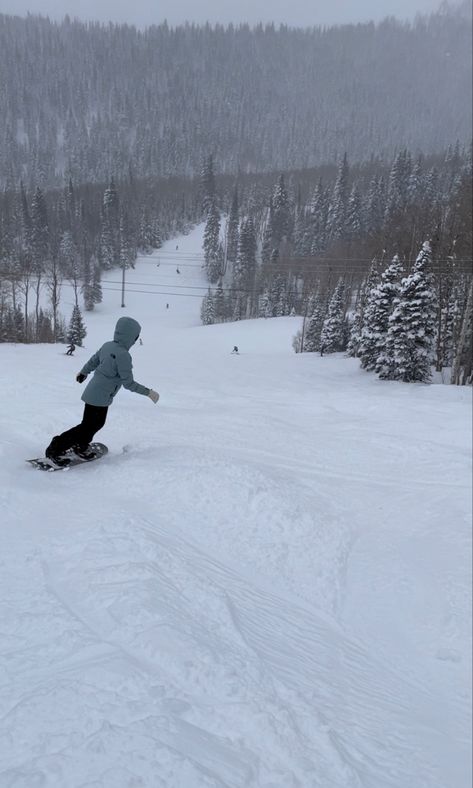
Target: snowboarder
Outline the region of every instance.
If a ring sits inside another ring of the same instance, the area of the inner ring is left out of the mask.
[[[72,356],[76,348],[75,344],[72,342],[71,342],[67,350],[66,355],[71,356]]]
[[[177,266],[176,271],[179,275],[180,273],[180,271],[178,267]]]
[[[236,346],[234,346],[232,352],[232,354],[238,354],[239,352],[238,347]]]
[[[53,438],[45,453],[47,458],[57,465],[66,465],[68,461],[61,458],[71,447],[76,455],[84,459],[90,459],[92,455],[88,448],[94,436],[105,425],[108,409],[121,386],[133,392],[149,397],[156,404],[160,396],[157,392],[134,381],[132,371],[132,361],[129,350],[139,338],[141,327],[137,321],[129,317],[122,317],[117,321],[113,340],[105,343],[86,363],[76,377],[77,382],[82,383],[93,370],[94,374],[81,397],[85,404],[82,423]]]

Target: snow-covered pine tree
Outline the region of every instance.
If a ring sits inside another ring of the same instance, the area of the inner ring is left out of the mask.
[[[79,347],[82,347],[83,341],[87,333],[79,306],[75,304],[72,314],[67,334],[67,342],[72,343]]]
[[[274,213],[273,209],[272,196],[270,198],[267,220],[264,228],[261,253],[261,259],[263,264],[268,264],[271,260],[272,253],[275,247],[274,232]]]
[[[345,237],[348,200],[348,187],[349,167],[347,154],[345,153],[342,160],[339,165],[337,176],[330,205],[328,219],[328,231],[330,236],[334,239],[341,239]]]
[[[400,292],[392,314],[389,319],[389,328],[387,333],[385,357],[388,361],[381,372],[380,378],[392,380],[427,382],[431,379],[431,367],[434,359],[437,318],[437,297],[432,270],[432,255],[430,243],[425,241],[414,265],[412,273],[402,280]]]
[[[385,186],[385,182],[383,176],[374,176],[371,181],[368,193],[366,198],[364,210],[364,223],[366,230],[369,235],[375,235],[383,228],[386,207]]]
[[[271,301],[269,292],[266,287],[263,292],[259,297],[258,302],[258,317],[263,318],[273,317],[273,307]]]
[[[109,269],[120,264],[120,239],[119,198],[113,177],[103,195],[102,210],[102,222],[100,240],[100,259],[104,268]]]
[[[348,240],[356,240],[361,237],[363,228],[362,221],[362,209],[361,196],[355,183],[352,188],[348,202],[346,221],[346,236]]]
[[[291,230],[291,220],[289,202],[288,196],[283,174],[281,174],[275,187],[272,198],[272,205],[273,211],[272,226],[273,242],[278,248],[284,240],[288,240]]]
[[[403,269],[399,258],[396,254],[391,263],[381,276],[381,281],[369,291],[364,312],[363,327],[358,352],[363,369],[380,371],[385,370],[390,360],[386,355],[386,341],[389,324],[389,320],[401,288],[400,282]]]
[[[233,284],[236,289],[243,290],[248,295],[253,286],[256,270],[256,240],[253,222],[251,217],[242,221],[240,231],[237,258],[233,266]]]
[[[214,297],[209,287],[207,295],[203,299],[201,310],[201,320],[204,325],[210,325],[215,323],[215,312]]]
[[[285,316],[290,314],[290,308],[289,301],[287,293],[286,282],[285,285],[281,290],[279,298],[275,308],[275,313],[276,317],[280,317]]]
[[[215,203],[211,203],[209,206],[206,224],[204,232],[203,245],[207,275],[210,283],[216,283],[219,277],[222,273],[221,267],[223,262],[220,258],[219,250],[220,244],[220,215]]]
[[[306,325],[303,340],[303,352],[319,352],[321,345],[321,335],[327,310],[325,300],[318,294],[311,298],[310,313],[308,310],[308,316],[306,319]]]
[[[96,260],[93,268],[92,289],[92,297],[94,304],[98,304],[102,302],[103,294],[102,296],[101,277],[101,270]]]
[[[214,161],[213,156],[211,153],[203,162],[201,170],[201,184],[202,208],[204,216],[207,216],[212,206],[215,206],[216,200],[215,174],[214,169]]]
[[[328,305],[327,315],[324,321],[320,338],[321,347],[324,353],[329,353],[341,351],[345,349],[346,334],[345,317],[345,285],[342,277],[340,277]]]
[[[422,174],[422,161],[420,156],[413,167],[409,177],[409,180],[407,188],[407,200],[409,205],[412,206],[416,204],[419,199],[421,194]]]
[[[90,260],[89,258],[86,258],[84,262],[83,281],[82,287],[82,291],[84,302],[84,307],[86,311],[92,311],[94,308],[93,287]]]
[[[153,231],[149,216],[147,209],[143,207],[140,214],[138,234],[138,248],[140,252],[146,254],[150,253],[153,248]]]
[[[296,257],[304,257],[311,251],[306,249],[306,220],[305,211],[301,205],[296,207],[294,222],[294,253]]]
[[[347,355],[351,357],[356,357],[358,356],[363,326],[365,303],[365,295],[366,281],[363,281],[359,290],[355,306],[354,316],[350,326],[349,338],[347,345]]]
[[[236,186],[235,188],[232,197],[228,221],[227,234],[227,260],[232,264],[236,259],[238,248],[239,226],[239,213],[238,192]]]
[[[385,222],[388,224],[399,218],[407,207],[408,190],[411,171],[411,160],[408,151],[404,149],[398,153],[394,160],[391,168],[388,186],[385,214]]]

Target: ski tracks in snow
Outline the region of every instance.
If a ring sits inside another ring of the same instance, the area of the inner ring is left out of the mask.
[[[220,561],[190,539],[177,522],[159,514],[145,501],[141,507],[148,515],[131,518],[124,508],[111,516],[103,506],[96,511],[99,524],[91,528],[72,518],[66,535],[43,552],[34,550],[12,580],[12,597],[24,596],[24,609],[0,659],[3,700],[0,725],[0,788],[111,786],[250,788],[429,788],[444,787],[441,763],[436,763],[430,748],[433,736],[443,740],[446,734],[429,693],[376,662],[369,651],[345,637],[340,627],[311,603],[291,593],[283,579],[279,589],[247,561]],[[200,528],[199,513],[208,503],[205,493],[187,512]],[[254,479],[249,510],[261,494],[262,479]],[[425,750],[419,749],[419,727],[425,730]],[[211,458],[207,458],[210,480],[214,473]],[[236,489],[243,490],[242,474]],[[236,468],[227,469],[235,480]]]

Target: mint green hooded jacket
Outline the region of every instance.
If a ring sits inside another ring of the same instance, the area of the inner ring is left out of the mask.
[[[112,404],[114,396],[122,386],[130,391],[148,396],[150,389],[134,381],[132,371],[132,361],[129,350],[139,337],[141,329],[140,323],[129,317],[121,317],[116,324],[113,341],[107,342],[94,354],[82,368],[81,373],[86,376],[95,369],[94,375],[83,392],[82,399],[86,404],[97,406],[108,406]]]

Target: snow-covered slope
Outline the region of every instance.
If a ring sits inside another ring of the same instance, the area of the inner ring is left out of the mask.
[[[199,263],[201,227],[140,262],[128,275],[127,308],[120,310],[119,276],[110,273],[103,306],[88,317],[87,347],[68,359],[57,346],[0,346],[1,517],[0,590],[0,788],[353,788],[465,788],[470,785],[469,728],[470,686],[469,638],[471,426],[471,391],[445,386],[382,384],[343,357],[294,356],[290,345],[299,321],[289,318],[205,327],[199,325],[200,298],[174,295],[205,292]],[[98,345],[110,337],[116,318],[125,313],[141,321],[143,345],[133,348],[135,379],[161,392],[156,408],[148,399],[121,391],[100,436],[110,447],[109,456],[94,464],[51,474],[34,472],[23,459],[40,454],[52,434],[77,422],[82,409],[75,373]]]

